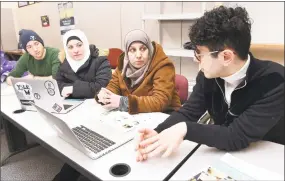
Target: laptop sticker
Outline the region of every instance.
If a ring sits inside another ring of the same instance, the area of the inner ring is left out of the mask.
[[[16,91],[22,94],[25,100],[33,100],[33,96],[32,89],[31,85],[28,84],[24,82],[17,82],[14,86]]]
[[[54,96],[55,94],[55,93],[54,89],[47,89],[47,91],[50,96]]]
[[[41,98],[40,94],[36,93],[34,93],[34,98],[38,100]]]
[[[32,106],[31,102],[35,103],[34,100],[23,100],[21,99],[20,101],[22,105],[28,106]]]
[[[59,112],[62,110],[62,107],[60,106],[56,103],[55,103],[52,108],[56,111]]]
[[[47,90],[47,91],[50,96],[54,96],[55,94],[55,89],[54,91],[55,87],[54,84],[50,81],[45,81],[44,85]]]
[[[55,89],[55,88],[54,84],[50,81],[45,81],[45,83],[44,84],[46,89]]]

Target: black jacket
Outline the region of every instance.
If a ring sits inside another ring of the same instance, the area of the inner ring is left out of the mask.
[[[96,94],[100,91],[101,87],[106,87],[110,80],[112,75],[111,68],[107,57],[103,56],[99,56],[99,51],[95,45],[90,45],[90,58],[80,67],[76,73],[72,70],[66,58],[61,65],[57,73],[56,78],[59,87],[60,93],[65,86],[73,86],[73,92],[71,96],[73,98],[94,98]]]
[[[263,61],[256,59],[250,53],[250,64],[246,74],[246,78],[234,91],[231,96],[231,104],[228,106],[225,100],[224,91],[224,80],[220,78],[214,79],[207,79],[201,71],[196,78],[196,84],[190,97],[180,110],[174,112],[171,116],[158,126],[155,130],[159,132],[179,122],[185,121],[187,125],[187,132],[185,139],[220,149],[225,150],[238,150],[246,147],[252,142],[260,140],[266,140],[278,143],[284,144],[284,66],[278,64],[270,61]],[[198,124],[197,121],[207,110],[214,122],[212,125]]]

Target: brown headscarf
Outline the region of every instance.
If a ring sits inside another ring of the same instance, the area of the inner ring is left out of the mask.
[[[152,44],[148,36],[144,31],[137,29],[131,31],[126,35],[124,44],[125,46],[125,50],[124,63],[122,71],[123,76],[124,75],[131,80],[131,87],[133,87],[138,84],[142,81],[145,74],[148,69],[149,66],[153,56],[153,53],[154,49]],[[128,50],[131,45],[134,42],[140,42],[142,43],[148,48],[149,52],[149,59],[147,63],[142,67],[138,69],[131,65],[128,55]]]

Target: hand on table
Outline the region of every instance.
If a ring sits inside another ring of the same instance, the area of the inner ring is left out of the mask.
[[[98,101],[104,104],[103,107],[106,109],[111,110],[115,109],[119,107],[120,101],[121,96],[120,96],[116,94],[115,94],[109,90],[104,88],[101,88],[101,89],[97,96],[98,96]]]
[[[187,127],[185,122],[180,122],[182,123],[178,123],[167,129],[158,134],[155,130],[149,129],[140,129],[139,131],[140,135],[139,136],[136,147],[137,152],[137,156],[136,160],[139,161],[143,161],[149,158],[161,155],[161,157],[167,157],[171,155],[179,146],[183,140],[187,132]]]
[[[142,128],[137,131],[139,132],[136,138],[135,139],[135,149],[137,152],[137,154],[136,161],[140,162],[146,160],[147,158],[147,154],[143,154],[144,148],[146,147],[140,146],[141,142],[145,140],[154,136],[158,135],[158,134],[155,130],[148,128]]]
[[[35,77],[33,74],[29,73],[27,73],[29,74],[25,76],[22,78],[32,79],[36,78]]]
[[[6,82],[8,85],[12,85],[12,83],[11,79],[15,77],[9,76],[6,78]],[[22,78],[29,79],[33,79],[34,77],[35,76],[30,73],[27,73],[29,74],[25,76]]]

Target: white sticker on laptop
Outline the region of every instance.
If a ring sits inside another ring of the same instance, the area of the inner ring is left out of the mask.
[[[55,94],[55,88],[54,84],[50,81],[45,81],[44,85],[47,91],[50,96],[54,96]]]
[[[24,82],[18,82],[13,86],[15,86],[15,90],[16,90],[21,93],[22,93],[22,94],[26,100],[33,100],[32,86]]]
[[[46,89],[55,89],[55,88],[54,84],[50,81],[45,81],[45,83],[44,84]]]
[[[38,100],[42,99],[41,98],[40,94],[36,93],[34,93],[34,98]]]
[[[53,109],[59,113],[59,111],[60,113],[63,108],[59,105],[56,103],[52,106]]]

